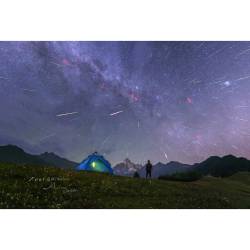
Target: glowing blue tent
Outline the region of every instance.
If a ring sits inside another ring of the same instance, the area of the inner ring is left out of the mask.
[[[113,174],[113,170],[110,163],[101,155],[97,154],[97,152],[94,153],[90,155],[84,160],[76,168],[76,170],[81,170],[98,172],[102,172],[106,173]]]

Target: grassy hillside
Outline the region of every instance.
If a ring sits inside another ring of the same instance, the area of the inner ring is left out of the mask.
[[[161,180],[155,180],[135,179],[126,177],[110,176],[105,174],[82,172],[76,172],[55,168],[50,168],[34,166],[20,166],[8,164],[2,164],[0,167],[0,208],[250,208],[250,173],[240,173],[228,178],[219,178],[209,177],[193,182],[180,182]]]

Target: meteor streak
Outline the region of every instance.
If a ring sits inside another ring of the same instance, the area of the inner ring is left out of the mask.
[[[123,112],[122,110],[120,111],[118,111],[110,114],[108,115],[113,116]]]
[[[165,151],[164,154],[164,155],[167,160],[168,160],[168,157]]]
[[[71,112],[67,113],[58,114],[55,116],[59,117],[71,115],[79,113],[80,112]]]

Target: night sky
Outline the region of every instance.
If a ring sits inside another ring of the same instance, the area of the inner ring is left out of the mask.
[[[221,155],[231,154],[250,158],[250,42],[0,42],[0,144],[16,144],[31,153],[53,152],[69,159],[79,162],[92,152],[97,151],[102,154],[114,165],[128,157],[134,162],[143,163],[149,158],[154,163],[158,162],[179,161],[185,163],[199,162],[212,155]]]

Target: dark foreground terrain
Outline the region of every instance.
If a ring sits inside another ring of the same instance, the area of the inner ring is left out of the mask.
[[[200,180],[192,182],[182,182],[162,180],[152,180],[138,179],[126,177],[110,176],[105,174],[84,172],[77,172],[56,168],[32,166],[20,166],[12,164],[0,164],[0,208],[250,208],[250,172],[244,172],[225,178],[205,177]]]

